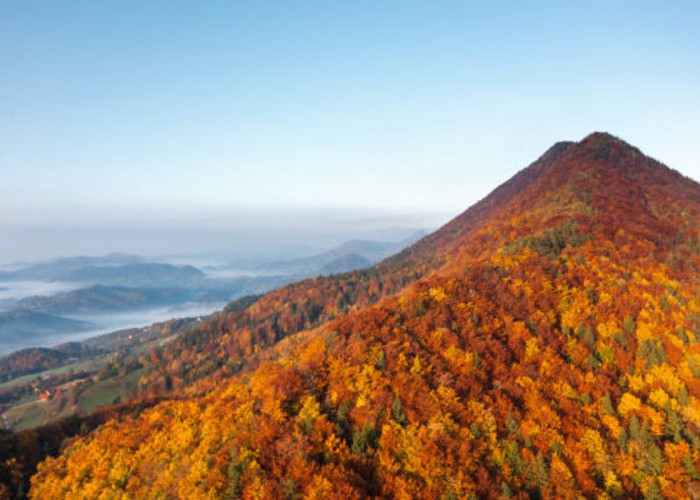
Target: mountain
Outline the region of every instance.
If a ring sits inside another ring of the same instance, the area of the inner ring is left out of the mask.
[[[18,269],[11,271],[0,272],[0,280],[12,281],[29,280],[54,280],[59,276],[85,267],[96,266],[116,266],[140,263],[142,258],[135,255],[119,253],[113,253],[99,257],[90,257],[86,256],[68,257],[54,259],[44,262],[27,265],[23,265]]]
[[[17,338],[32,338],[38,341],[44,336],[62,333],[87,331],[95,326],[87,322],[70,319],[50,314],[19,309],[8,311],[0,312],[0,353],[8,352],[13,350]]]
[[[266,292],[291,281],[292,277],[266,276],[213,279],[206,278],[192,282],[187,286],[168,286],[163,283],[155,287],[94,285],[51,295],[36,295],[12,300],[0,301],[6,313],[22,313],[33,312],[53,315],[54,323],[58,325],[59,316],[66,316],[94,323],[93,328],[103,331],[107,328],[121,329],[133,326],[133,321],[161,320],[171,315],[208,313],[229,301],[246,295]],[[26,322],[6,322],[0,330],[1,353],[39,345],[48,345],[59,342],[67,337],[51,338],[52,330],[41,327],[31,332]],[[72,329],[67,322],[66,328],[58,328],[52,333],[70,333]],[[17,326],[18,330],[13,330],[13,325]]]
[[[163,286],[187,286],[196,283],[204,278],[204,273],[192,266],[175,266],[170,264],[150,263],[136,263],[116,266],[94,266],[82,267],[54,277],[52,281],[97,283],[105,285],[136,286],[150,287]]]
[[[394,242],[389,242],[366,240],[351,240],[340,245],[323,254],[328,258],[335,259],[346,255],[357,254],[372,262],[377,262],[391,255],[400,251],[414,243],[427,234],[425,231],[418,231],[405,239]]]
[[[96,285],[90,287],[49,296],[37,296],[21,299],[16,304],[16,308],[53,314],[66,314],[97,313],[115,311],[119,312],[182,303],[193,299],[193,292],[177,288],[139,288]]]
[[[51,348],[29,348],[16,351],[6,356],[0,357],[0,382],[4,382],[19,376],[38,372],[63,365],[73,359],[78,359],[93,355],[96,351],[83,344],[79,343],[70,342]]]
[[[244,296],[264,293],[283,285],[290,283],[294,279],[289,276],[284,275],[278,276],[271,276],[263,275],[261,276],[243,276],[232,278],[227,278],[209,279],[202,281],[198,289],[196,300],[202,302],[226,302]]]
[[[579,142],[560,143],[447,225],[373,268],[291,284],[258,298],[239,302],[152,354],[159,361],[140,382],[150,393],[172,386],[172,399],[121,417],[74,441],[56,458],[46,458],[31,481],[31,498],[67,498],[77,491],[88,498],[110,492],[129,497],[250,498],[699,498],[700,478],[700,186],[610,134],[594,133]]]
[[[273,272],[306,276],[322,275],[331,273],[356,270],[378,262],[400,251],[409,246],[427,234],[422,231],[418,231],[404,240],[393,242],[366,240],[350,240],[327,251],[313,256],[287,260],[276,261],[264,266],[265,270]],[[332,271],[334,266],[340,270]],[[346,264],[340,264],[344,259]]]
[[[335,259],[324,266],[319,271],[319,275],[327,275],[343,273],[359,269],[370,267],[372,263],[371,261],[364,257],[355,253],[349,253]]]

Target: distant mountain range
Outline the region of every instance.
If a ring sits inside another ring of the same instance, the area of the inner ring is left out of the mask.
[[[10,311],[0,312],[0,352],[4,351],[2,345],[12,339],[23,337],[30,339],[38,339],[43,336],[61,333],[86,331],[95,327],[88,322],[70,319],[51,314],[40,312],[21,309],[14,309]]]
[[[387,242],[367,240],[351,240],[320,254],[302,258],[272,262],[264,267],[266,270],[286,274],[294,274],[304,277],[318,275],[326,275],[341,272],[345,272],[368,267],[406,248],[426,235],[426,231],[418,231],[406,239],[396,242]]]
[[[97,283],[105,285],[138,286],[156,287],[165,286],[192,286],[205,278],[205,274],[201,271],[192,266],[176,266],[168,264],[154,263],[134,263],[125,265],[107,266],[91,266],[83,267],[53,276],[52,281]]]
[[[120,266],[139,263],[143,262],[144,258],[133,254],[114,253],[103,256],[95,257],[86,256],[66,257],[54,259],[44,262],[29,264],[16,270],[0,272],[0,281],[11,281],[30,280],[47,281],[54,280],[60,276],[87,267],[96,266]]]
[[[249,269],[251,275],[231,277],[213,277],[191,265],[176,265],[146,261],[144,257],[128,254],[111,254],[99,257],[78,257],[60,258],[38,263],[30,263],[11,271],[0,272],[0,282],[5,281],[11,291],[15,282],[25,289],[16,296],[6,292],[0,303],[0,345],[0,353],[28,345],[47,335],[83,332],[112,324],[109,315],[199,304],[212,304],[212,309],[242,296],[260,294],[302,278],[343,273],[368,267],[390,255],[399,251],[424,235],[420,232],[405,240],[397,242],[382,242],[367,240],[353,240],[311,257],[275,262]],[[86,286],[76,289],[61,289],[63,283]],[[64,317],[72,315],[88,319],[95,324]],[[36,295],[27,296],[27,286],[31,294],[36,287]],[[46,344],[44,337],[40,344]]]
[[[95,285],[90,287],[49,296],[36,296],[23,299],[17,302],[16,308],[26,310],[54,314],[73,314],[123,311],[181,303],[193,298],[193,292],[179,288],[136,288]]]
[[[361,255],[354,253],[350,253],[337,258],[324,266],[319,271],[319,275],[329,275],[347,272],[359,269],[370,267],[372,265],[372,261]]]
[[[231,281],[213,278],[201,270],[191,265],[175,265],[164,263],[149,262],[143,257],[130,254],[115,253],[97,257],[84,256],[59,258],[44,262],[29,264],[11,271],[0,271],[0,282],[29,281],[80,283],[127,287],[160,288],[179,287],[183,288],[216,289],[226,288]],[[301,277],[345,272],[370,266],[400,251],[426,235],[426,231],[418,231],[406,239],[395,242],[364,240],[351,240],[329,250],[309,257],[252,264],[243,267],[253,275],[264,274],[268,277],[262,281],[268,283],[270,275]]]

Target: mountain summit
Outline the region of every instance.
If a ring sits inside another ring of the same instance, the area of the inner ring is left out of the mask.
[[[135,416],[112,422],[70,444],[59,457],[46,459],[32,480],[32,498],[96,497],[269,498],[696,498],[700,489],[700,244],[700,186],[609,134],[595,133],[576,143],[560,143],[441,229],[370,269],[297,283],[258,298],[233,303],[215,319],[161,349],[156,366],[140,381],[146,393],[161,394],[171,386],[173,398]]]

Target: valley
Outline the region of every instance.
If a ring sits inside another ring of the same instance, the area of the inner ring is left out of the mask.
[[[98,408],[132,400],[144,391],[139,380],[156,366],[151,354],[184,333],[209,320],[213,311],[222,308],[234,297],[262,292],[307,275],[333,274],[363,267],[411,243],[410,239],[396,243],[365,241],[348,242],[325,253],[292,261],[275,261],[246,270],[250,275],[226,278],[209,276],[193,267],[145,263],[143,257],[112,255],[101,258],[69,258],[19,269],[5,275],[6,282],[4,304],[7,312],[0,312],[0,356],[0,410],[6,430],[21,431],[80,414],[89,414]],[[32,288],[53,291],[52,295],[33,295]],[[47,281],[12,281],[40,277]]]
[[[341,273],[368,266],[408,245],[423,233],[418,232],[399,242],[351,241],[320,254],[288,261],[277,261],[208,266],[206,272],[189,265],[177,265],[150,262],[143,257],[125,254],[110,254],[103,257],[69,257],[36,264],[14,266],[13,271],[0,271],[0,356],[22,348],[33,346],[48,347],[65,342],[78,341],[128,327],[143,327],[173,318],[204,315],[221,308],[231,300],[245,295],[258,294],[309,276]],[[237,270],[232,276],[227,276],[232,268]]]
[[[0,500],[700,500],[700,28],[700,1],[594,2],[345,1],[106,1],[0,3]]]

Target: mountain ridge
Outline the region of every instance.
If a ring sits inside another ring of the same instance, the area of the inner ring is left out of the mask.
[[[610,231],[622,218],[618,215],[608,216],[603,223],[592,221],[593,202],[590,198],[591,181],[598,183],[606,168],[592,158],[591,141],[596,147],[614,144],[628,152],[627,157],[648,164],[653,172],[672,175],[685,184],[687,179],[654,160],[636,155],[640,151],[608,133],[592,133],[578,143],[558,143],[530,164],[441,228],[400,252],[369,269],[329,278],[314,278],[283,287],[263,297],[252,315],[249,310],[238,311],[234,317],[220,318],[219,323],[213,330],[216,340],[214,346],[200,347],[205,350],[226,350],[231,358],[231,346],[221,347],[218,338],[236,345],[234,351],[248,358],[260,342],[271,345],[300,328],[311,328],[338,315],[335,309],[321,304],[328,301],[328,287],[336,292],[339,301],[365,307],[427,275],[440,272],[452,273],[461,270],[465,263],[482,259],[496,248],[512,245],[519,238],[558,226],[570,220],[580,225],[584,231],[602,231],[606,237],[615,237]],[[656,228],[651,231],[642,230],[641,235],[658,243],[666,243],[677,222],[660,225],[645,218],[644,223]],[[199,338],[213,334],[204,327],[201,331],[192,333],[169,346],[173,351],[164,357],[178,362],[185,344],[197,344]],[[535,220],[530,216],[542,203],[549,211],[550,196],[563,189],[557,196],[557,210]],[[580,171],[573,173],[559,166],[574,161],[593,170],[592,174]],[[367,288],[369,279],[382,279],[388,283],[378,290]],[[241,345],[240,338],[231,338],[226,330],[241,329],[246,339]],[[285,322],[285,311],[288,307],[296,312]],[[193,360],[202,361],[201,356],[193,356]],[[695,200],[700,205],[697,188]],[[665,236],[657,239],[656,231]],[[614,197],[602,197],[603,202]],[[394,279],[400,275],[405,277],[401,280]],[[637,211],[624,207],[630,213]],[[294,297],[303,297],[302,303]],[[361,296],[369,291],[367,298]]]

